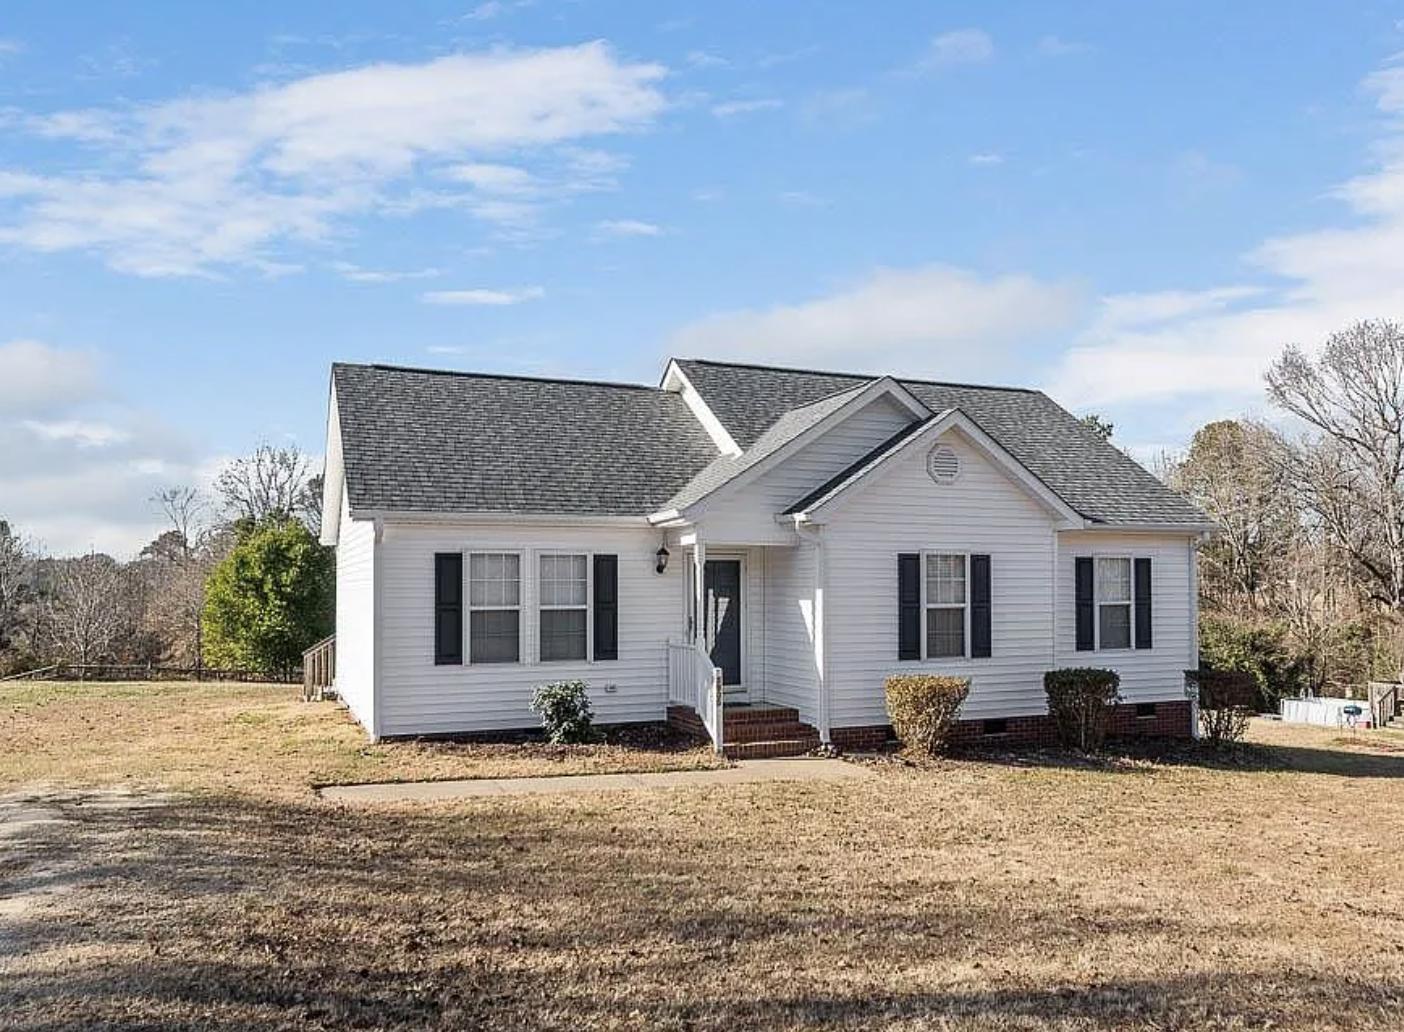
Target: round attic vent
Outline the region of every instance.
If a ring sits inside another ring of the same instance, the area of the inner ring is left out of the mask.
[[[960,470],[960,460],[958,454],[950,447],[946,445],[936,445],[929,453],[927,463],[929,476],[938,484],[951,484],[958,478]]]

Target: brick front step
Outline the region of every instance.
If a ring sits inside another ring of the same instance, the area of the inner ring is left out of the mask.
[[[805,755],[819,746],[820,740],[817,729],[798,720],[798,711],[788,707],[748,707],[728,710],[723,714],[724,754],[731,759],[779,758]],[[707,738],[707,731],[699,716],[689,706],[669,706],[668,721],[675,728],[699,738]]]

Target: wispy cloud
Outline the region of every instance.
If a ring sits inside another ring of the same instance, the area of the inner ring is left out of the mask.
[[[101,448],[130,440],[131,432],[106,423],[68,419],[56,421],[23,420],[21,425],[43,441],[71,442],[81,448]]]
[[[909,70],[916,73],[933,71],[956,66],[984,63],[993,58],[995,51],[993,40],[986,31],[975,28],[966,28],[937,35],[931,40],[924,54]]]
[[[687,54],[685,60],[690,67],[701,69],[730,67],[731,63],[728,59],[707,51],[693,50]]]
[[[406,280],[433,278],[441,275],[441,270],[432,267],[409,271],[379,270],[364,268],[348,262],[334,262],[332,268],[343,278],[351,282],[370,284],[399,282]]]
[[[475,288],[455,290],[432,291],[421,294],[421,299],[424,303],[440,305],[490,306],[497,307],[514,305],[544,297],[545,289],[539,286],[527,286],[518,288],[504,289]]]
[[[802,119],[811,126],[845,130],[858,128],[874,121],[877,116],[877,103],[871,91],[862,86],[818,91],[806,100],[802,109]]]
[[[11,38],[0,38],[0,59],[22,52],[24,48],[23,44],[19,40]]]
[[[601,235],[616,237],[656,237],[663,233],[663,228],[654,223],[633,219],[616,219],[597,222],[595,228]]]
[[[827,198],[806,190],[785,190],[778,195],[778,199],[784,204],[796,207],[822,207],[827,206],[831,203]]]
[[[585,140],[647,126],[663,108],[659,65],[622,62],[603,42],[583,46],[451,55],[420,64],[381,64],[317,75],[224,97],[175,100],[145,107],[64,112],[28,129],[78,147],[70,172],[50,173],[13,167],[0,175],[0,243],[46,252],[77,250],[100,254],[113,268],[146,276],[207,275],[229,266],[265,267],[283,263],[276,252],[292,243],[329,239],[349,217],[457,206],[482,219],[522,218],[523,208],[506,206],[502,183],[490,186],[452,179],[447,169],[471,167],[510,151],[531,155],[577,177],[608,177],[597,170],[598,152],[580,146]],[[102,153],[101,173],[85,155],[95,148]]]
[[[1002,154],[995,152],[979,152],[969,155],[968,160],[969,164],[977,166],[992,166],[1002,164],[1005,160]]]
[[[716,117],[725,119],[739,115],[768,110],[778,109],[784,106],[783,101],[777,98],[758,98],[756,99],[741,99],[721,102],[713,105],[710,110]]]

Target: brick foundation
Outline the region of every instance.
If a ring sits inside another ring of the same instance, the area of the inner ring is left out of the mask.
[[[1054,746],[1058,743],[1054,725],[1047,715],[995,719],[958,721],[948,741],[959,746],[1006,745]],[[1142,737],[1187,738],[1192,736],[1192,710],[1189,701],[1155,702],[1153,715],[1138,716],[1136,703],[1115,706],[1108,733],[1114,737]],[[831,741],[839,750],[862,751],[881,747],[891,739],[891,727],[884,724],[831,729]]]

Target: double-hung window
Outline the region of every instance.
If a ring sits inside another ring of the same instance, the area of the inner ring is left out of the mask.
[[[539,656],[541,661],[581,661],[587,659],[588,651],[589,557],[584,554],[544,554],[539,556]]]
[[[1096,589],[1098,644],[1099,649],[1119,650],[1131,648],[1133,591],[1131,558],[1123,557],[1096,557]]]
[[[515,663],[520,661],[521,557],[517,553],[476,552],[469,555],[469,664]]]
[[[966,654],[967,613],[969,598],[967,570],[967,556],[960,554],[926,554],[925,564],[926,658],[963,658]]]

